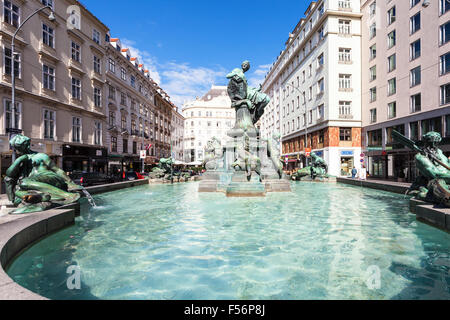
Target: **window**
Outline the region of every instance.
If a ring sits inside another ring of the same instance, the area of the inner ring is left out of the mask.
[[[45,6],[49,6],[53,8],[53,0],[41,0],[41,3]]]
[[[396,7],[394,6],[390,9],[389,9],[387,13],[388,17],[388,25],[393,24],[391,23],[395,22],[396,18]]]
[[[376,58],[376,44],[372,45],[369,49],[369,55],[371,61],[373,59]]]
[[[94,124],[94,144],[97,145],[101,145],[102,143],[102,123],[98,121],[95,121]]]
[[[376,123],[377,121],[377,110],[375,107],[374,109],[370,109],[370,123]]]
[[[5,47],[4,50],[4,71],[6,75],[11,75],[11,49]],[[21,65],[20,56],[18,53],[15,57],[14,67],[15,77],[20,78],[21,76]]]
[[[324,37],[324,28],[323,26],[318,30],[317,34],[318,32],[318,41],[321,41]]]
[[[112,136],[111,139],[111,152],[116,153],[117,153],[117,137]]]
[[[10,100],[4,100],[5,114],[5,128],[8,129],[12,128],[16,129],[20,129],[21,125],[20,126],[21,112],[21,103],[17,102],[16,103],[15,110],[13,111],[12,105],[12,101]],[[13,113],[16,115],[13,117]],[[14,122],[13,123],[13,118],[14,118]]]
[[[352,115],[351,101],[339,101],[339,116],[342,118],[347,118]]]
[[[109,125],[112,127],[114,127],[116,122],[116,116],[114,111],[110,111],[109,114]]]
[[[411,60],[414,60],[421,56],[421,42],[419,38],[418,40],[412,43],[411,42],[410,49],[410,56]]]
[[[44,109],[44,139],[54,139],[55,123],[55,111]]]
[[[351,87],[351,75],[349,74],[339,74],[339,89],[350,89]]]
[[[116,88],[110,85],[109,88],[109,99],[114,100],[116,99]]]
[[[392,102],[388,104],[388,118],[391,119],[396,117],[396,102]]]
[[[321,53],[317,59],[317,64],[318,68],[319,68],[323,67],[324,63],[324,55],[322,52],[322,55]]]
[[[72,142],[80,143],[81,141],[81,118],[77,117],[72,117]]]
[[[369,71],[369,80],[372,81],[376,80],[376,66],[374,66],[370,68]]]
[[[420,12],[417,13],[417,14],[410,18],[410,33],[412,34],[420,30],[421,26],[421,21]]]
[[[81,80],[76,78],[72,78],[72,99],[79,100],[81,100]]]
[[[338,26],[340,35],[341,34],[350,34],[350,27],[351,21],[349,20],[345,20],[339,19]]]
[[[411,122],[410,125],[410,139],[414,141],[418,141],[419,139],[419,124],[416,120],[416,122]]]
[[[319,80],[318,82],[317,91],[318,89],[317,94],[319,95],[324,93],[324,80],[323,78]]]
[[[338,3],[338,8],[343,9],[351,9],[351,4],[350,0],[339,0]]]
[[[420,93],[412,96],[411,97],[411,113],[417,112],[421,111],[421,95]]]
[[[93,63],[94,71],[95,72],[99,74],[101,74],[101,59],[98,57],[94,55],[93,59]]]
[[[121,105],[125,105],[126,107],[127,101],[127,95],[123,92],[121,92]]]
[[[93,38],[92,38],[95,43],[100,44],[100,32],[95,29],[93,29]]]
[[[351,49],[347,48],[339,48],[339,62],[351,62]]]
[[[71,43],[71,48],[72,60],[79,62],[81,62],[81,54],[80,45],[73,41]]]
[[[101,93],[101,89],[96,87],[94,89],[94,103],[95,107],[101,107],[101,98],[102,94]]]
[[[413,7],[421,1],[419,0],[410,0],[410,7],[412,8]]]
[[[123,153],[128,153],[128,141],[127,139],[123,139],[123,145],[122,143],[123,149]]]
[[[441,56],[440,57],[440,75],[442,75],[447,74],[450,70],[450,52],[449,52]]]
[[[450,83],[448,83],[446,84],[441,86],[440,89],[440,104],[442,105],[449,104],[450,102]]]
[[[121,79],[125,81],[127,80],[127,73],[125,68],[121,68]]]
[[[46,89],[51,90],[55,90],[55,69],[46,65],[43,65],[43,88]]]
[[[446,0],[440,0],[440,13],[441,15],[445,13],[449,10],[450,10],[450,2]]]
[[[369,38],[371,39],[375,37],[376,35],[376,24],[375,22],[371,24],[369,28]]]
[[[54,48],[54,29],[50,27],[45,24],[44,23],[42,28],[43,32],[43,43],[48,46],[52,48]]]
[[[388,96],[392,95],[396,93],[396,78],[391,78],[393,79],[388,80]]]
[[[376,10],[377,8],[376,1],[374,1],[370,4],[369,9],[369,13],[371,18],[376,15]],[[388,0],[389,3],[390,0]]]
[[[6,0],[4,0],[4,22],[5,22],[12,25],[17,28],[20,24],[20,8],[14,4],[10,1]]]
[[[374,87],[370,89],[370,102],[372,102],[376,101],[377,95],[377,89],[378,88]]]
[[[134,76],[131,76],[130,78],[130,82],[132,87],[135,88],[136,84],[136,82],[135,84],[136,80]]]
[[[116,65],[114,60],[110,58],[109,61],[109,71],[112,71],[110,72],[115,73],[115,67]]]
[[[317,118],[319,119],[323,119],[324,117],[324,105],[322,104],[323,105],[319,105],[317,111]],[[298,121],[299,123],[299,119],[298,117]]]
[[[410,71],[410,81],[411,87],[418,85],[421,83],[421,66],[418,66]]]
[[[445,24],[440,26],[440,45],[442,45],[446,43],[450,40],[450,21],[446,23]]]
[[[391,72],[396,69],[396,54],[394,54],[388,57],[388,72]]]
[[[391,31],[388,35],[388,49],[391,48],[396,45],[396,30]]]
[[[344,128],[340,128],[340,141],[352,141],[352,129],[350,128],[351,129]]]

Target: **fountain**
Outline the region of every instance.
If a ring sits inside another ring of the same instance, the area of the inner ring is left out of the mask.
[[[97,207],[96,203],[95,202],[95,201],[90,193],[84,188],[82,188],[82,191],[89,203],[91,207]]]
[[[208,142],[204,163],[206,170],[199,187],[199,192],[223,192],[229,197],[263,197],[268,192],[291,192],[290,182],[286,180],[282,170],[283,166],[280,159],[279,140],[279,134],[274,134],[271,138],[263,139],[259,136],[259,131],[255,126],[256,122],[260,119],[264,112],[266,105],[270,102],[270,98],[259,89],[252,88],[247,85],[245,74],[250,68],[250,62],[244,61],[241,68],[234,69],[227,77],[229,79],[228,94],[232,102],[232,106],[236,111],[236,121],[234,126],[227,134],[229,138],[224,149],[220,140],[214,137]]]

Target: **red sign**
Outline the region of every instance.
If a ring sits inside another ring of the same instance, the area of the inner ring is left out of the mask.
[[[384,150],[382,153],[383,156],[386,156],[387,154],[386,150],[385,152]]]

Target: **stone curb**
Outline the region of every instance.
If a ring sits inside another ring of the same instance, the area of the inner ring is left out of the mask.
[[[49,235],[75,223],[75,209],[56,209],[47,211],[19,216],[4,216],[0,220],[0,300],[49,300],[22,287],[11,279],[6,273],[4,269],[27,247]]]

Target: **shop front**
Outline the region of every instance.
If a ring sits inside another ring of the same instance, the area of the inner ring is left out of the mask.
[[[97,147],[99,148],[73,145],[62,145],[62,167],[64,171],[69,173],[76,172],[90,172],[107,173],[107,148]]]
[[[340,172],[341,176],[347,176],[351,175],[351,170],[355,167],[354,156],[354,151],[341,151],[340,154]]]

